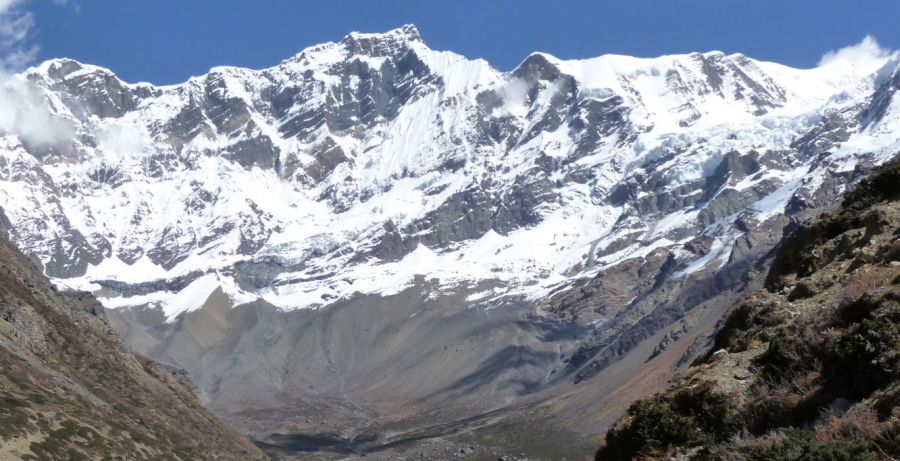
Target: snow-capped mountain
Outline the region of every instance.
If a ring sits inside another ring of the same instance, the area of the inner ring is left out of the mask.
[[[484,412],[556,398],[551,414],[565,430],[598,431],[629,401],[618,392],[650,391],[655,381],[643,377],[688,361],[743,290],[757,282],[785,228],[835,202],[849,185],[900,151],[900,60],[865,41],[852,52],[831,53],[815,68],[799,69],[716,51],[645,59],[613,55],[570,61],[535,52],[510,72],[497,71],[486,62],[428,48],[412,25],[380,34],[352,33],[339,42],[311,47],[273,67],[261,70],[222,67],[173,87],[123,82],[109,70],[65,59],[51,60],[4,81],[2,91],[25,110],[0,110],[0,222],[15,243],[61,286],[94,292],[110,310],[110,322],[140,353],[187,370],[206,404],[253,436],[389,426],[386,446],[395,442],[397,420],[421,427],[415,415],[427,413],[436,421],[468,421]]]
[[[40,145],[9,132],[3,139],[0,202],[18,244],[62,284],[98,292],[110,307],[161,303],[170,319],[197,306],[219,285],[238,303],[261,298],[283,309],[318,307],[357,293],[395,294],[421,274],[450,287],[490,279],[500,283],[472,299],[518,294],[539,298],[560,285],[660,247],[675,249],[681,274],[726,261],[741,228],[733,223],[748,216],[758,221],[783,212],[793,197],[833,196],[844,184],[826,181],[864,162],[879,163],[892,154],[898,138],[893,96],[899,79],[887,59],[832,63],[805,70],[714,52],[643,59],[617,55],[569,62],[536,52],[510,73],[499,72],[485,62],[427,48],[415,27],[408,26],[382,34],[351,34],[339,42],[312,47],[264,71],[224,67],[176,86],[124,83],[108,70],[64,59],[48,61],[22,74],[44,98],[53,116],[74,129],[73,141]],[[698,255],[681,248],[700,234],[713,239],[707,254]]]

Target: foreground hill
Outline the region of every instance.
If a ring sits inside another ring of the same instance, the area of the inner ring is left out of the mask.
[[[840,208],[799,228],[783,241],[762,290],[749,296],[726,320],[710,351],[664,393],[632,404],[623,420],[607,434],[605,444],[597,453],[596,460],[614,460],[631,458],[833,460],[895,459],[900,457],[900,225],[900,160],[893,160],[846,195]]]
[[[98,302],[88,294],[73,295],[58,293],[34,265],[8,243],[4,235],[0,244],[0,459],[78,460],[111,459],[196,459],[239,460],[265,459],[264,455],[240,435],[219,421],[200,405],[192,391],[169,372],[144,357],[131,353],[107,325]]]

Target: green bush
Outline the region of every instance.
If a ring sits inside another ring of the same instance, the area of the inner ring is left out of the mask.
[[[881,434],[878,441],[876,442],[883,453],[895,459],[900,458],[900,423],[895,421],[886,428]]]
[[[687,445],[700,434],[692,418],[676,413],[668,403],[658,398],[640,400],[631,405],[627,411],[629,422],[622,427],[611,429],[606,436],[606,443],[597,453],[595,459],[599,461],[607,461],[630,460],[638,455],[666,449],[673,446]]]
[[[673,410],[678,414],[690,417],[695,425],[703,432],[706,437],[716,442],[721,442],[726,440],[734,434],[736,430],[735,411],[729,403],[728,397],[722,394],[713,392],[712,383],[705,383],[700,385],[680,390],[674,395],[670,404]]]
[[[712,444],[728,440],[735,432],[735,413],[726,396],[714,392],[710,382],[678,390],[671,398],[658,397],[633,403],[627,412],[629,419],[626,425],[610,430],[606,437],[606,445],[599,450],[596,457],[597,460],[627,460],[642,455],[665,451],[673,447]]]
[[[877,458],[866,443],[860,442],[821,442],[817,440],[812,432],[795,429],[788,429],[783,432],[784,440],[771,444],[761,444],[742,447],[737,449],[750,460],[757,461],[869,461]]]
[[[780,329],[770,341],[767,350],[755,359],[755,364],[759,367],[764,377],[779,381],[790,378],[806,372],[815,371],[818,361],[822,354],[821,346],[818,339],[810,337],[816,333],[802,329],[792,329],[788,331]]]
[[[853,398],[864,398],[876,390],[884,387],[897,377],[900,360],[898,348],[900,341],[900,327],[897,323],[880,319],[865,319],[855,327],[843,334],[836,345],[834,352],[836,359],[828,372]]]

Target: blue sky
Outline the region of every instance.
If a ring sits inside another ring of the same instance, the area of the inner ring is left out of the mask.
[[[65,56],[111,68],[127,81],[148,81],[160,84],[177,83],[217,65],[235,65],[257,68],[270,66],[312,44],[339,40],[350,31],[378,32],[409,23],[417,25],[426,42],[434,49],[451,50],[471,58],[482,57],[504,71],[512,68],[532,51],[545,51],[562,58],[590,57],[610,53],[646,56],[717,49],[801,67],[813,67],[825,52],[859,42],[865,35],[872,35],[886,48],[900,48],[900,0],[877,0],[858,2],[831,0],[757,0],[751,1],[705,0],[538,1],[532,0],[431,1],[285,0],[0,0],[0,5],[11,2],[30,14],[34,25],[29,39],[36,59]]]

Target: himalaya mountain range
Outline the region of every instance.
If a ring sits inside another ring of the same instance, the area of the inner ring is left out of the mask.
[[[845,190],[900,150],[900,59],[863,41],[860,52],[831,54],[813,69],[797,69],[740,55],[711,52],[645,58],[611,55],[571,61],[535,52],[509,73],[450,52],[430,50],[413,25],[380,34],[352,33],[340,41],[311,47],[267,70],[220,67],[175,86],[123,82],[110,70],[66,59],[50,60],[16,75],[9,83],[38,109],[26,117],[51,131],[10,130],[0,138],[0,217],[13,242],[61,288],[92,292],[103,303],[111,324],[134,349],[164,364],[185,370],[207,407],[281,457],[316,449],[324,457],[366,452],[389,458],[455,450],[459,443],[499,447],[538,420],[546,435],[534,437],[534,457],[552,440],[570,440],[572,460],[636,398],[664,386],[668,377],[703,351],[724,314],[746,290],[757,287],[785,231],[835,205]]]

